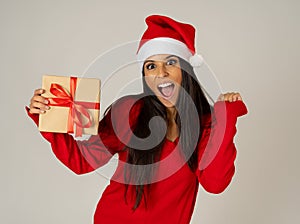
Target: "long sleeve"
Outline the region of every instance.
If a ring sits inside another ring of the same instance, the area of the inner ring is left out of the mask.
[[[198,147],[198,169],[196,173],[199,181],[205,190],[211,193],[220,193],[224,191],[231,181],[235,171],[235,167],[234,163],[236,156],[236,148],[234,142],[234,137],[236,133],[236,127],[237,117],[247,114],[247,109],[243,101],[227,102],[229,101],[219,101],[215,103],[212,115],[208,118],[206,120],[201,138]]]
[[[130,128],[123,129],[129,125],[124,123],[123,115],[130,112],[130,118],[129,123],[130,127],[134,126],[137,117],[139,113],[140,104],[135,104],[132,108],[128,107],[134,103],[134,98],[127,97],[118,101],[114,106],[113,112],[109,111],[99,124],[99,134],[92,136],[87,140],[81,141],[76,141],[72,135],[61,133],[41,132],[42,135],[51,145],[52,150],[56,157],[66,166],[76,174],[82,174],[90,172],[100,167],[108,162],[115,153],[117,153],[125,147],[124,142],[129,141],[131,134]],[[30,114],[26,107],[28,114],[38,126],[38,114]],[[113,119],[112,118],[112,113],[114,114]],[[118,136],[114,134],[118,132]],[[121,142],[119,138],[123,139]]]

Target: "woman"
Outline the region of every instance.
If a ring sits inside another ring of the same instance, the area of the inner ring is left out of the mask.
[[[90,137],[87,141],[76,141],[68,134],[40,132],[51,144],[52,150],[60,161],[77,174],[81,174],[93,171],[107,163],[112,156],[117,153],[119,157],[119,163],[116,171],[109,184],[103,193],[94,215],[94,223],[165,223],[172,223],[184,224],[189,223],[192,215],[199,184],[210,193],[220,193],[225,190],[231,181],[235,170],[234,163],[236,151],[233,141],[236,131],[235,125],[238,117],[248,113],[239,93],[231,93],[221,94],[217,102],[211,107],[206,98],[195,75],[192,65],[196,66],[201,64],[201,59],[195,55],[194,41],[195,31],[191,25],[178,22],[165,16],[153,15],[146,19],[148,26],[141,40],[137,53],[143,76],[143,94],[123,97],[115,102],[106,112],[99,126],[99,135]],[[45,91],[40,88],[34,92],[28,111],[29,116],[38,124],[38,114],[45,113],[49,109],[47,99],[40,95]],[[129,129],[127,120],[122,117],[129,114]]]

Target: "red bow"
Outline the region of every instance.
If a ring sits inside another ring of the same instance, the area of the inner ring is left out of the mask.
[[[100,105],[99,103],[75,101],[75,95],[77,83],[77,77],[70,77],[70,93],[67,92],[60,84],[54,83],[51,84],[50,91],[57,98],[48,98],[50,102],[49,106],[50,105],[56,106],[69,107],[70,109],[69,111],[67,133],[74,133],[74,124],[76,125],[76,129],[75,136],[82,136],[83,128],[89,128],[92,124],[92,119],[87,109],[100,109]],[[85,117],[87,121],[86,124],[83,124],[83,117]]]

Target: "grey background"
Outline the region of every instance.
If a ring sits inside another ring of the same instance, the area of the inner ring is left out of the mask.
[[[249,114],[239,119],[237,136],[235,140],[238,151],[236,163],[237,169],[233,181],[226,191],[219,195],[211,195],[200,188],[194,213],[192,223],[226,223],[230,224],[265,223],[275,224],[288,223],[299,223],[300,184],[299,165],[299,99],[299,15],[300,5],[298,0],[266,0],[240,1],[236,0],[186,1],[140,1],[136,0],[118,1],[73,0],[53,1],[0,1],[0,24],[1,124],[1,148],[0,223],[92,223],[93,213],[100,196],[108,181],[96,172],[78,177],[59,163],[51,151],[48,143],[41,138],[35,126],[25,113],[24,106],[28,104],[34,89],[41,87],[41,78],[43,74],[66,75],[81,75],[89,64],[100,54],[121,43],[138,39],[145,28],[144,18],[148,15],[156,13],[169,15],[179,20],[191,23],[197,28],[197,49],[204,57],[215,73],[222,87],[223,92],[236,91],[240,92],[249,110]]]

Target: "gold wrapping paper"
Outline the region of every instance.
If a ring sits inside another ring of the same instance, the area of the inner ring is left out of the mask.
[[[46,113],[39,115],[39,130],[41,131],[63,133],[68,133],[68,123],[70,107],[64,106],[60,106],[50,105],[50,109],[46,111]],[[100,80],[93,78],[77,78],[77,85],[76,83],[74,102],[83,102],[100,103]],[[57,83],[63,87],[66,92],[70,93],[70,77],[64,76],[60,76],[44,75],[42,82],[42,88],[45,89],[44,97],[49,98],[59,98],[50,92],[51,84]],[[90,115],[92,121],[91,126],[87,128],[83,128],[83,134],[87,134],[94,135],[98,134],[99,114],[99,109],[89,108],[85,108]],[[87,119],[82,116],[83,124],[87,124]],[[74,124],[74,131],[76,134],[76,128],[79,128]]]

